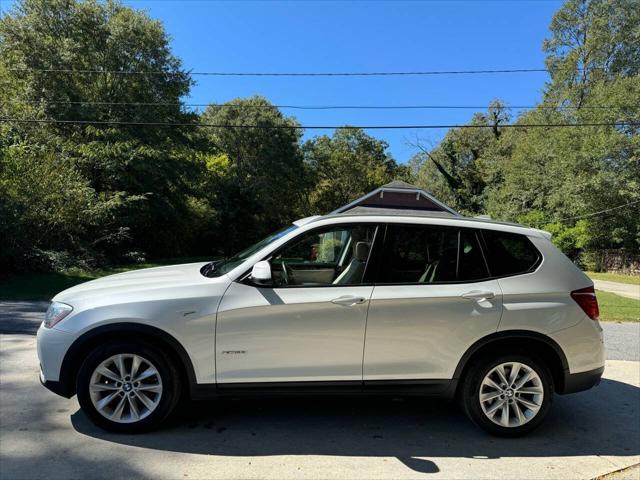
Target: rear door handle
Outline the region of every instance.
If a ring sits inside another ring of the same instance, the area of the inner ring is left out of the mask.
[[[470,291],[465,293],[460,296],[467,299],[481,301],[485,301],[483,300],[491,299],[495,297],[495,293],[488,291],[480,291],[476,290]]]
[[[358,304],[363,304],[367,300],[363,297],[358,297],[347,295],[343,296],[331,300],[332,303],[340,305],[348,306],[352,306]]]

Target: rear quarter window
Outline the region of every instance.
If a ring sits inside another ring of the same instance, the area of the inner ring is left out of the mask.
[[[490,272],[493,277],[506,276],[527,273],[533,271],[539,264],[542,258],[540,253],[526,236],[512,233],[488,230],[482,230],[482,234],[486,248],[486,256]]]

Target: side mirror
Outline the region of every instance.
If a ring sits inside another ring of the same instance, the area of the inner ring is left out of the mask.
[[[259,261],[253,266],[250,278],[255,283],[259,285],[269,285],[272,281],[272,277],[270,263],[267,261]]]

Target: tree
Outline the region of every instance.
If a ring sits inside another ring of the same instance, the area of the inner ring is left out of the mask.
[[[5,101],[1,102],[0,113],[7,116],[28,119],[103,122],[194,122],[196,117],[183,111],[179,98],[188,93],[192,80],[169,50],[167,36],[161,24],[134,10],[113,1],[23,0],[0,20],[0,83]],[[193,160],[191,134],[180,129],[110,124],[36,124],[7,123],[1,126],[0,147],[13,162],[22,162],[35,168],[37,164],[61,162],[74,172],[71,176],[95,193],[95,201],[118,208],[110,214],[116,218],[104,224],[113,226],[109,242],[96,242],[93,231],[77,232],[76,247],[91,245],[100,253],[116,258],[130,249],[143,249],[155,255],[180,253],[185,236],[189,234],[189,212],[190,177],[197,165]],[[23,208],[37,208],[41,198],[22,196],[20,202],[30,202]],[[63,250],[69,246],[66,239],[60,239],[57,244],[47,243],[47,248]],[[19,156],[12,153],[17,144],[23,150]],[[153,72],[148,74],[126,74],[130,71]],[[154,106],[141,106],[136,103],[162,103]]]
[[[388,143],[367,135],[361,128],[337,129],[332,137],[324,135],[308,140],[303,146],[305,165],[314,183],[309,193],[308,214],[322,214],[327,213],[342,205],[346,204],[378,187],[395,179],[408,179],[410,169],[398,165],[387,152]]]
[[[306,183],[299,143],[302,133],[295,119],[285,116],[265,98],[257,96],[244,99],[235,99],[220,106],[208,106],[201,118],[202,124],[220,126],[203,128],[209,144],[207,150],[214,160],[210,165],[218,164],[217,174],[210,168],[213,183],[208,194],[211,203],[218,214],[218,223],[225,226],[225,230],[218,240],[225,252],[229,253],[296,219],[299,213]],[[233,128],[242,126],[252,128]]]
[[[417,171],[416,178],[417,184],[460,211],[475,214],[484,212],[485,208],[484,202],[485,190],[489,181],[489,166],[486,155],[500,140],[502,133],[501,125],[509,122],[510,116],[507,107],[500,101],[492,101],[486,113],[476,113],[469,124],[472,128],[455,128],[449,130],[442,141],[434,148],[428,148],[419,139],[414,145],[419,151],[411,161]]]
[[[636,0],[569,0],[557,12],[550,25],[551,35],[544,45],[552,80],[547,84],[542,103],[515,119],[518,129],[502,129],[498,126],[511,120],[499,104],[494,106],[494,114],[474,116],[470,124],[491,126],[481,130],[451,129],[437,148],[427,149],[421,144],[412,164],[417,168],[418,183],[446,202],[464,212],[489,214],[495,218],[519,222],[553,232],[555,242],[567,253],[577,258],[583,253],[606,248],[624,247],[632,251],[640,250],[640,217],[633,214],[633,208],[608,209],[630,203],[640,198],[640,109],[633,99],[640,98],[640,2]],[[525,127],[530,124],[587,124],[591,123],[628,124],[624,126],[611,125],[553,128]]]
[[[39,106],[43,117],[71,120],[80,118],[107,121],[183,121],[185,117],[180,105],[180,98],[188,93],[193,82],[181,66],[181,61],[170,53],[168,37],[160,22],[152,20],[142,12],[126,7],[112,0],[106,2],[67,0],[22,0],[0,22],[0,64],[12,70],[8,83],[13,99]],[[128,128],[134,134],[163,136],[167,133],[152,129]],[[154,103],[153,107],[136,105],[135,103]],[[132,72],[154,72],[149,74],[126,74]],[[60,126],[65,131],[76,126]],[[82,70],[86,73],[74,73],[69,70]]]
[[[487,194],[487,212],[498,218],[520,222],[555,232],[558,244],[566,247],[564,251],[578,253],[582,250],[624,247],[633,251],[638,251],[640,236],[640,221],[631,209],[617,209],[602,215],[591,214],[640,199],[640,140],[637,127],[594,126],[578,128],[537,128],[512,130],[505,134],[494,154],[493,166],[500,170],[501,180],[493,184]],[[640,82],[637,77],[612,81],[593,87],[580,112],[551,110],[540,108],[529,112],[517,122],[523,126],[529,123],[557,123],[630,122],[639,117],[629,107],[628,99],[640,94]],[[573,246],[568,248],[566,229],[572,234]],[[603,104],[611,106],[605,111],[588,107]]]
[[[487,207],[490,214],[506,219],[518,221],[554,232],[554,241],[568,253],[576,255],[582,251],[622,247],[635,251],[640,250],[640,218],[629,208],[608,210],[640,199],[640,109],[634,99],[640,96],[640,5],[637,0],[600,0],[584,1],[570,0],[565,3],[553,18],[550,28],[552,36],[543,44],[552,78],[545,91],[544,102],[518,120],[518,124],[539,123],[620,123],[628,126],[600,126],[576,128],[524,129],[509,132],[495,151],[494,165],[500,170],[500,181],[495,183],[488,193]]]
[[[637,76],[640,72],[640,0],[567,0],[553,17],[550,27],[551,37],[544,41],[543,50],[547,53],[546,64],[551,73],[552,79],[547,89],[546,96],[549,101],[560,103],[567,100],[580,107],[595,84],[621,77]]]

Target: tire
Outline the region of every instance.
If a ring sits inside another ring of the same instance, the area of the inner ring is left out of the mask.
[[[554,390],[553,378],[548,367],[544,362],[533,356],[518,354],[512,354],[498,357],[481,359],[466,374],[463,382],[460,401],[467,416],[478,426],[495,436],[508,437],[516,437],[524,435],[538,427],[544,420],[551,408]],[[500,374],[507,379],[506,388],[502,388],[505,384],[500,379]],[[516,381],[511,375],[515,369]],[[480,397],[482,392],[484,402]],[[517,388],[510,388],[513,384]],[[505,415],[505,401],[507,406]]]
[[[76,381],[76,390],[79,403],[82,409],[93,423],[104,430],[120,433],[138,433],[148,431],[158,427],[172,412],[180,399],[180,381],[177,370],[170,360],[157,347],[146,343],[114,341],[100,346],[91,352],[80,367]],[[122,369],[126,375],[119,374]]]

